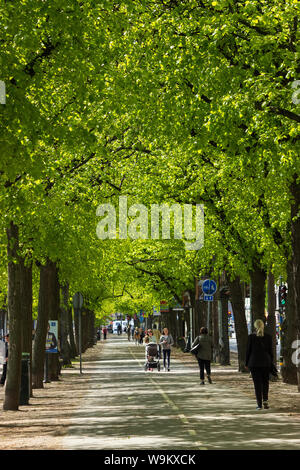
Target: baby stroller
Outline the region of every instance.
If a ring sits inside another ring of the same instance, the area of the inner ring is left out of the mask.
[[[160,364],[159,360],[161,356],[160,353],[160,347],[158,344],[154,343],[148,343],[146,347],[146,362],[144,367],[145,371],[156,368],[157,368],[158,373],[160,370]]]

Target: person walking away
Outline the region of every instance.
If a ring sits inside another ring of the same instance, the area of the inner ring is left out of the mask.
[[[255,333],[249,335],[247,345],[245,365],[250,371],[253,381],[257,405],[257,410],[261,410],[263,405],[265,409],[269,408],[268,398],[269,386],[269,377],[270,371],[273,361],[272,340],[272,336],[264,332],[264,322],[258,318],[254,323]]]
[[[134,337],[135,343],[137,346],[140,342],[140,335],[139,330],[136,326],[134,333]]]
[[[127,331],[128,341],[130,341],[131,333],[131,328],[129,324],[127,326]]]
[[[107,327],[105,327],[102,329],[104,340],[108,339],[107,338],[107,331],[108,333]]]
[[[139,339],[139,343],[142,345],[143,344],[143,340],[145,336],[145,334],[143,328],[139,328],[139,336],[140,334]]]
[[[200,344],[199,350],[198,351],[196,357],[198,361],[200,373],[200,385],[205,385],[204,376],[204,369],[205,369],[207,376],[208,381],[211,385],[212,382],[211,377],[211,367],[212,345],[212,341],[209,335],[208,336],[208,331],[206,327],[200,327],[200,335],[196,337],[191,347],[197,346],[195,345]]]
[[[5,340],[5,354],[4,358],[2,374],[0,380],[0,385],[3,386],[4,386],[6,379],[7,370],[8,358],[9,339],[9,334],[6,334],[4,338]]]
[[[170,370],[170,361],[171,347],[174,343],[173,339],[171,334],[169,334],[168,330],[169,329],[165,328],[163,330],[163,334],[161,335],[159,343],[160,343],[162,347],[163,357],[163,363],[164,369],[166,372],[166,368],[169,372]]]
[[[120,323],[118,323],[117,327],[117,331],[118,335],[121,335],[122,333],[122,327]]]

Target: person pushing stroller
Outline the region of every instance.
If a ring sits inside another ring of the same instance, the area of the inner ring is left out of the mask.
[[[146,361],[144,367],[146,372],[148,370],[153,372],[153,368],[157,368],[158,371],[160,371],[160,367],[159,358],[160,358],[158,345],[154,342],[150,342],[150,340],[149,336],[145,336],[144,340],[145,348],[145,357]]]

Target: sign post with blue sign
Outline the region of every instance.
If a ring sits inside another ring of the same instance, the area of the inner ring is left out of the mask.
[[[207,301],[213,301],[213,295],[216,291],[217,290],[217,286],[215,281],[210,279],[208,279],[204,281],[202,285],[202,289],[204,294],[204,300]]]
[[[207,324],[207,328],[209,331],[210,327],[211,306],[210,302],[213,301],[213,296],[215,293],[217,289],[217,285],[215,281],[210,279],[208,279],[204,281],[202,285],[202,289],[204,294],[204,301],[209,301],[208,305]]]

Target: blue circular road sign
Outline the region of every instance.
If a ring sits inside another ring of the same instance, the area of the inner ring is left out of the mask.
[[[204,281],[202,285],[202,289],[204,293],[205,294],[209,295],[213,295],[216,291],[217,290],[217,286],[215,281],[210,279],[208,279]]]

